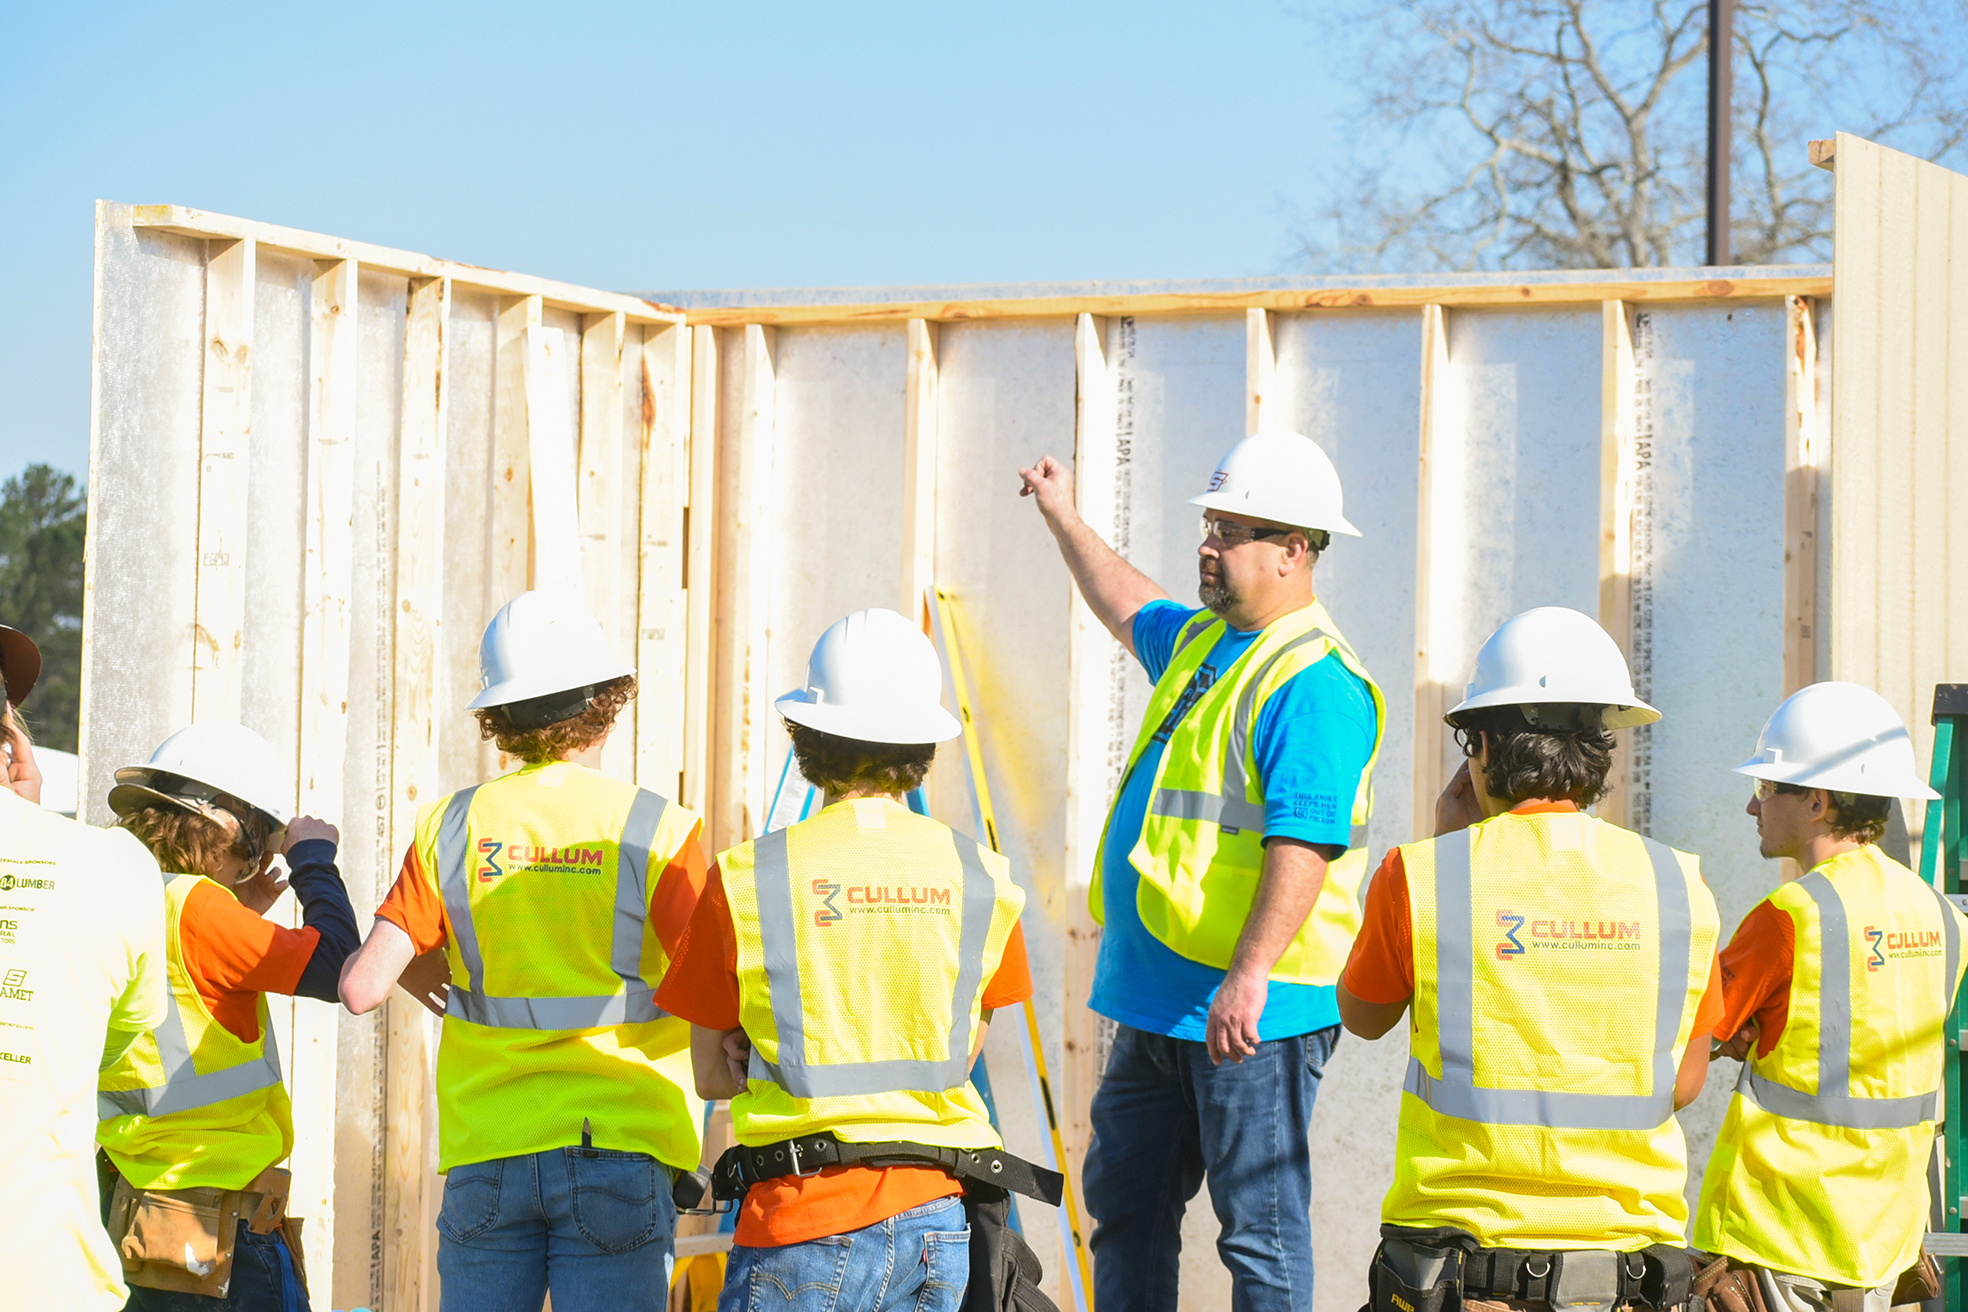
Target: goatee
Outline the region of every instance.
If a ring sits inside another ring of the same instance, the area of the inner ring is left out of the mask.
[[[1233,594],[1227,584],[1221,581],[1213,582],[1206,578],[1200,578],[1198,589],[1198,598],[1205,607],[1220,617],[1234,604]]]

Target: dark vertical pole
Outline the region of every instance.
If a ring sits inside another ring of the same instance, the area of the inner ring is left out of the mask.
[[[1733,0],[1709,0],[1708,122],[1707,217],[1705,263],[1713,267],[1732,264],[1730,233],[1730,185],[1733,19]]]

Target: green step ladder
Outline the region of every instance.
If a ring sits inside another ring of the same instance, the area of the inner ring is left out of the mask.
[[[1964,793],[1968,793],[1968,684],[1937,684],[1932,715],[1934,738],[1929,784],[1942,798],[1927,805],[1920,870],[1922,877],[1968,911],[1968,847],[1963,834]],[[1959,999],[1945,1029],[1951,1059],[1946,1060],[1940,1191],[1927,1241],[1927,1251],[1943,1261],[1943,1297],[1950,1312],[1968,1309],[1968,1260],[1968,1233],[1963,1227],[1964,1189],[1963,1166],[1968,1160],[1968,1142],[1964,1142],[1968,1108],[1964,1106],[1964,1093],[1968,1091],[1968,1050],[1964,1050]]]

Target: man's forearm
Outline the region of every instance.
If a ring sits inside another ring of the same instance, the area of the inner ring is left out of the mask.
[[[1229,968],[1231,973],[1248,974],[1267,978],[1311,914],[1326,879],[1328,860],[1314,846],[1293,839],[1275,838],[1266,843],[1263,867],[1257,892]]]
[[[1132,622],[1136,612],[1151,602],[1167,598],[1166,592],[1112,549],[1084,520],[1075,516],[1069,521],[1050,524],[1064,560],[1088,606],[1116,639],[1133,655]]]

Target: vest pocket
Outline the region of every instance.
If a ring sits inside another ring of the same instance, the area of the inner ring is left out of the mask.
[[[580,1235],[601,1251],[611,1255],[631,1251],[657,1238],[665,1226],[661,1199],[668,1197],[669,1172],[649,1154],[600,1149],[567,1149],[562,1153],[567,1166],[572,1215]]]
[[[460,1242],[469,1242],[497,1222],[503,1163],[501,1159],[493,1160],[454,1167],[447,1175],[438,1224],[443,1235]]]

